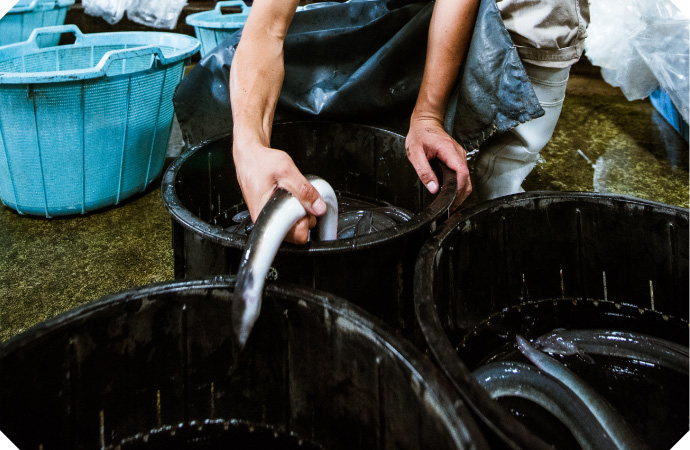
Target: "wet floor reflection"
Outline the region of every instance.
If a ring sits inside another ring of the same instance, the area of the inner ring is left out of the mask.
[[[651,105],[648,100],[630,102],[625,99],[617,88],[613,88],[599,79],[574,74],[569,82],[568,91],[559,123],[550,142],[543,151],[538,165],[522,186],[527,190],[555,190],[562,191],[575,190],[622,194],[688,208],[688,144],[663,118]]]

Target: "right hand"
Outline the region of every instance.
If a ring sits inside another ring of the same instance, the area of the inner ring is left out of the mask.
[[[327,208],[325,203],[318,192],[297,168],[290,156],[283,151],[259,145],[255,145],[250,148],[244,146],[240,152],[233,147],[233,154],[235,161],[236,173],[244,199],[248,207],[252,220],[255,222],[261,210],[278,188],[284,189],[291,193],[301,204],[307,212],[307,216],[299,220],[286,235],[285,241],[300,244],[307,243],[309,230],[316,225],[316,217],[325,214]]]
[[[439,182],[429,163],[430,160],[437,158],[456,173],[457,183],[457,191],[455,199],[450,208],[452,212],[468,197],[472,190],[465,149],[444,130],[440,120],[432,118],[420,118],[413,115],[410,122],[410,128],[406,140],[406,148],[408,159],[414,168],[422,182],[433,195],[439,190]]]

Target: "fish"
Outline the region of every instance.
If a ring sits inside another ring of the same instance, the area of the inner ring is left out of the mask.
[[[338,202],[345,206],[346,210],[339,209],[337,239],[348,239],[378,232],[395,226],[410,220],[413,214],[403,208],[392,206],[383,206],[375,207],[360,200],[354,205],[347,199],[340,197]],[[233,223],[224,229],[226,231],[246,235],[250,234],[254,225],[248,211],[244,210],[232,216]],[[358,209],[349,208],[356,205]]]
[[[225,228],[225,231],[241,234],[248,235],[250,234],[254,226],[252,219],[248,210],[244,210],[239,212],[232,217],[233,224]]]
[[[240,349],[244,348],[254,325],[260,314],[262,295],[266,277],[277,252],[287,233],[297,221],[306,215],[306,211],[298,200],[290,193],[282,189],[277,189],[259,214],[247,242],[240,261],[231,309],[232,325],[235,341]],[[327,210],[323,217],[319,217],[319,233],[322,241],[337,239],[337,227],[338,205],[335,193],[328,183],[321,179],[313,176],[306,177],[320,194],[327,206]]]
[[[338,196],[339,211],[338,216],[337,239],[348,239],[378,232],[408,221],[413,217],[412,213],[403,208],[390,205],[380,206],[357,199],[353,199],[347,196]],[[242,211],[232,216],[233,224],[225,228],[226,231],[245,235],[249,235],[254,227],[247,211]]]
[[[527,339],[520,335],[516,336],[519,351],[538,368],[563,384],[577,395],[597,419],[618,448],[622,450],[643,449],[649,449],[648,445],[642,439],[626,422],[617,410],[603,397],[594,389],[569,369],[545,353],[533,347]]]
[[[569,429],[580,446],[586,450],[613,450],[617,448],[607,432],[579,397],[564,385],[535,367],[522,362],[505,361],[486,364],[473,372],[474,377],[493,399],[509,396],[523,398],[538,404],[556,417]]]
[[[401,207],[394,206],[386,203],[383,207],[375,204],[358,199],[354,199],[347,196],[339,196],[339,202],[340,206],[338,232],[338,239],[346,239],[355,237],[359,237],[394,227],[401,223],[409,221],[413,216],[411,212]]]
[[[683,374],[688,374],[689,368],[688,347],[667,340],[636,332],[595,329],[583,329],[573,330],[557,329],[549,333],[541,336],[534,341],[534,346],[541,351],[552,354],[565,355],[578,355],[587,362],[594,362],[589,354],[610,356],[645,362],[667,368]]]
[[[394,227],[400,223],[391,217],[402,217],[394,215],[397,213],[391,213],[383,211],[382,208],[374,208],[374,209],[343,212],[339,214],[338,239],[345,239],[362,236]],[[395,209],[394,207],[389,209]]]
[[[361,217],[357,222],[354,232],[356,236],[362,236],[371,233],[377,229],[374,225],[374,217],[371,211],[364,211]]]

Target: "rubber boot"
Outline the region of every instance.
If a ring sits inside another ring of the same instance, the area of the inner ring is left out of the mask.
[[[539,101],[545,112],[543,116],[520,125],[506,132],[491,138],[479,149],[477,161],[474,168],[475,178],[473,185],[473,190],[481,201],[525,191],[520,185],[536,165],[541,150],[549,141],[559,118],[565,94],[570,68],[557,69],[540,67],[525,63],[524,66]]]

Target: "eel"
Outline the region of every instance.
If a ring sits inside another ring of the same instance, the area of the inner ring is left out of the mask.
[[[557,418],[569,429],[580,446],[586,450],[612,450],[617,448],[603,427],[583,402],[572,391],[556,380],[545,374],[537,368],[526,363],[505,361],[486,364],[473,372],[474,377],[493,399],[509,396],[523,398],[533,402],[547,410]]]
[[[532,346],[529,341],[520,335],[516,335],[518,348],[522,354],[541,370],[565,385],[579,397],[604,428],[615,444],[620,450],[645,449],[649,448],[612,405],[594,389],[586,383],[572,371],[551,357]]]
[[[603,355],[629,359],[653,364],[674,370],[683,374],[688,374],[689,370],[688,347],[663,339],[635,332],[594,329],[571,330],[557,329],[538,338],[534,342],[535,347],[546,353],[562,355],[572,355],[576,354],[588,361],[592,361],[588,354]]]
[[[306,211],[293,195],[282,189],[278,189],[269,200],[260,212],[246,245],[239,266],[232,305],[232,327],[239,349],[243,348],[260,313],[262,295],[266,276],[281,244],[290,228],[301,218],[306,215]],[[306,177],[320,194],[327,206],[327,212],[319,220],[319,232],[321,241],[333,240],[337,238],[338,215],[338,205],[336,195],[330,185],[322,179],[312,176]]]

